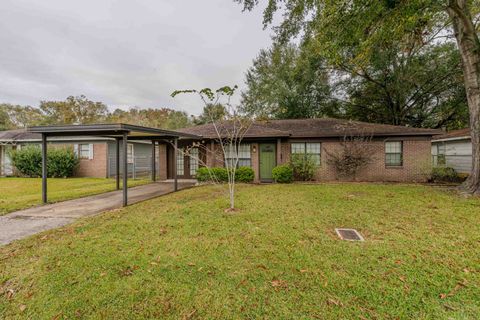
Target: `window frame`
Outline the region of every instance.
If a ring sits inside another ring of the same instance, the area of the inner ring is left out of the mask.
[[[318,141],[296,141],[294,142],[290,142],[290,152],[291,156],[296,155],[303,154],[303,155],[306,160],[307,155],[319,156],[318,157],[318,164],[315,160],[317,168],[322,166],[322,142]],[[318,149],[319,153],[307,153],[308,147],[308,145],[317,145],[318,143]],[[294,146],[295,145],[302,145],[303,147],[299,149],[295,147],[295,149],[300,150],[302,148],[303,152],[294,152]]]
[[[388,168],[398,168],[403,167],[404,163],[404,158],[403,154],[404,152],[403,141],[401,140],[394,140],[390,141],[385,141],[384,146],[384,155],[385,153],[384,159],[385,167]],[[399,143],[400,145],[400,152],[387,152],[387,144],[389,143]],[[390,155],[397,155],[399,154],[400,156],[400,163],[398,164],[389,164],[387,161],[387,156]]]
[[[128,143],[127,146],[127,163],[130,164],[134,164],[135,155],[134,150],[134,144],[130,143]]]
[[[189,170],[190,176],[195,176],[199,167],[199,148],[197,147],[193,147],[188,150],[189,161]]]
[[[185,174],[185,159],[184,148],[180,148],[180,147],[176,150],[174,149],[176,153],[176,171],[177,176],[184,176]]]
[[[238,159],[237,168],[242,167],[248,167],[252,168],[252,147],[251,143],[241,143],[238,145],[236,144],[232,146],[234,147],[238,146]],[[230,148],[230,145],[227,145],[225,149],[225,153],[224,166],[227,167],[227,164],[230,159],[235,159],[235,157],[227,157],[232,154],[232,152]],[[246,154],[246,153],[248,149],[248,152],[249,158],[245,157],[240,157],[241,154]],[[247,161],[248,161],[249,165],[240,165],[241,163]],[[244,150],[240,150],[242,147],[246,149]]]
[[[92,160],[93,158],[93,144],[89,143],[80,143],[75,145],[74,151],[78,158],[78,159],[85,160]],[[86,147],[87,148],[86,150],[82,150],[82,147]],[[86,155],[82,155],[82,151],[84,153],[86,152],[87,154]]]

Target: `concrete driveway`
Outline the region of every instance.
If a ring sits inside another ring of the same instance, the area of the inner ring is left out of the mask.
[[[7,244],[15,240],[24,238],[37,233],[62,226],[70,223],[79,218],[98,214],[108,210],[122,207],[122,190],[92,196],[35,207],[10,213],[0,217],[0,245]],[[157,182],[128,189],[128,196],[129,204],[135,203],[170,193],[174,191],[174,187],[172,182]],[[179,189],[184,189],[192,186],[196,183],[192,181],[179,181]]]

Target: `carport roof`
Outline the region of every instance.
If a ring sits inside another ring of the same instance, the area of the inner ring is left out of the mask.
[[[36,126],[27,128],[28,132],[44,134],[47,136],[97,136],[119,138],[123,136],[123,134],[127,134],[129,139],[136,140],[146,140],[172,138],[195,138],[200,140],[201,136],[195,134],[185,133],[174,131],[134,125],[119,123],[113,124],[99,124],[77,125],[64,125],[42,126]]]

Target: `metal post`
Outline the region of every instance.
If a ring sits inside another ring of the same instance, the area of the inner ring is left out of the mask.
[[[151,165],[152,181],[156,182],[156,147],[156,143],[154,139],[152,142],[152,152],[151,161]]]
[[[42,134],[42,199],[43,203],[47,203],[47,138],[46,134]]]
[[[178,189],[177,169],[177,160],[178,140],[176,137],[174,140],[174,155],[173,160],[174,158],[173,165],[174,184],[174,191],[177,191]]]
[[[128,135],[127,133],[123,133],[123,187],[123,206],[127,206],[128,204],[128,197],[127,193],[128,185],[128,163],[127,159],[128,157],[127,152],[128,154],[127,145],[127,139]]]
[[[115,159],[116,175],[115,173],[116,179],[116,190],[119,190],[120,188],[120,138],[116,138],[116,144]]]

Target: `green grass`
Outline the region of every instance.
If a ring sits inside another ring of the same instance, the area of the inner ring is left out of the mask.
[[[232,214],[224,213],[228,199],[215,187],[193,188],[79,221],[75,224],[0,248],[0,318],[80,319],[265,319],[480,319],[480,200],[461,198],[446,190],[424,186],[364,184],[301,185],[240,186],[237,205],[240,210]],[[334,227],[354,227],[363,234],[367,241],[361,243],[338,240]]]
[[[10,212],[41,204],[41,178],[0,178],[0,215]],[[115,190],[115,179],[89,178],[79,178],[57,179],[49,178],[47,187],[48,191],[48,200],[51,202],[56,202]],[[129,179],[129,187],[142,184],[148,183],[150,180],[133,180]]]

